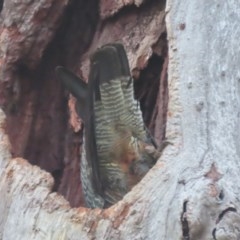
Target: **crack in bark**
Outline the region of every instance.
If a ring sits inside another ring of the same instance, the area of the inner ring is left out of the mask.
[[[190,240],[189,231],[189,227],[187,217],[187,205],[188,201],[184,201],[183,206],[183,212],[181,216],[182,229],[183,239],[186,240]]]
[[[224,194],[223,190],[221,190],[218,197],[221,201],[222,200],[224,199]]]
[[[36,213],[34,217],[33,227],[34,233],[34,237],[39,231],[43,231],[41,232],[45,235],[45,232],[40,229],[41,228],[37,228],[37,222],[41,212],[44,205],[45,200],[47,199],[52,192],[50,191],[44,198],[42,201],[43,202],[40,202],[38,211]]]
[[[0,12],[1,12],[3,8],[4,0],[0,0]]]
[[[214,240],[218,240],[216,238],[216,228],[214,228],[212,232],[212,236]]]
[[[236,208],[230,207],[224,210],[220,213],[216,222],[217,224],[223,219],[224,215],[228,212],[237,212]]]
[[[237,212],[237,209],[233,207],[228,207],[228,208],[222,211],[219,215],[216,221],[216,225],[217,224],[223,219],[224,215],[228,213],[229,212]],[[214,240],[217,240],[216,234],[217,228],[215,227],[212,232],[212,236]],[[219,195],[219,198],[223,198],[223,192],[221,191]]]

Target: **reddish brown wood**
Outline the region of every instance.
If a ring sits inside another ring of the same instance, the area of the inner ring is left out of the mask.
[[[26,158],[30,163],[35,164],[51,173],[55,179],[53,190],[57,191],[65,196],[72,206],[83,205],[79,173],[82,126],[74,110],[74,100],[69,97],[55,77],[54,70],[57,65],[64,65],[82,77],[87,81],[90,55],[97,47],[110,42],[122,42],[126,48],[132,71],[136,73],[136,94],[140,100],[146,122],[153,132],[155,124],[161,125],[165,118],[156,121],[153,112],[166,111],[158,101],[167,91],[158,91],[164,84],[164,77],[160,78],[166,56],[165,50],[167,41],[165,32],[164,11],[165,3],[160,1],[128,1],[120,2],[103,0],[99,2],[95,0],[84,1],[74,0],[55,1],[51,0],[45,0],[40,2],[34,1],[5,1],[1,14],[0,37],[1,41],[0,62],[0,103],[7,115],[7,130],[12,146],[13,156]],[[159,140],[163,138],[164,130],[161,131]]]

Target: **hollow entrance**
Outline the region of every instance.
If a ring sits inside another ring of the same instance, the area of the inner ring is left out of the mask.
[[[94,36],[102,23],[98,15],[98,1],[94,0],[85,1],[71,0],[64,13],[54,38],[50,42],[46,49],[37,66],[32,67],[29,63],[28,56],[22,56],[8,73],[12,80],[10,81],[5,89],[5,97],[3,107],[7,116],[7,125],[6,127],[12,147],[12,153],[14,157],[22,157],[28,160],[32,164],[39,166],[53,175],[55,182],[53,191],[57,191],[67,199],[72,207],[84,206],[80,178],[80,166],[79,153],[81,149],[82,139],[82,130],[75,132],[69,123],[69,116],[68,95],[56,78],[54,70],[57,65],[62,65],[67,67],[76,73],[81,65],[82,57],[88,50]],[[136,98],[140,100],[141,107],[146,126],[150,127],[151,132],[158,140],[158,144],[164,138],[167,102],[167,77],[166,73],[167,43],[166,34],[162,34],[153,49],[153,54],[148,63],[147,67],[139,73],[139,78],[135,80]],[[148,16],[147,12],[154,8],[154,1],[149,1],[152,5],[149,7],[143,6],[142,8],[130,8],[128,14],[140,12],[139,18],[144,18]],[[161,130],[155,126],[162,125]],[[124,18],[124,16],[119,15],[118,18]],[[30,56],[36,58],[39,56]],[[145,7],[148,9],[144,12]]]

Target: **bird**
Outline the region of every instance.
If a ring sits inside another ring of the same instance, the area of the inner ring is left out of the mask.
[[[131,76],[129,64],[124,46],[120,43],[110,43],[104,45],[96,50],[90,58],[90,69],[88,83],[85,82],[69,70],[61,66],[56,67],[56,74],[66,89],[77,99],[76,110],[79,116],[83,120],[84,126],[84,136],[81,157],[81,168],[80,172],[84,198],[87,207],[92,208],[108,208],[122,199],[145,175],[153,166],[160,155],[154,140],[150,135],[144,124],[139,103],[134,97],[133,79]]]

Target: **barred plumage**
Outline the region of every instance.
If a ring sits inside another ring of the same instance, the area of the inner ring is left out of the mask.
[[[88,86],[80,82],[72,73],[60,67],[56,71],[64,84],[76,98],[81,112],[79,113],[85,124],[84,137],[84,141],[81,159],[81,177],[83,190],[87,206],[93,208],[97,207],[104,208],[109,206],[122,199],[125,194],[140,180],[153,165],[156,161],[155,155],[146,150],[148,146],[154,148],[148,138],[148,134],[145,129],[140,108],[138,102],[134,99],[133,88],[133,81],[131,78],[126,54],[122,45],[118,44],[110,44],[102,47],[95,52],[91,58],[91,65]]]

